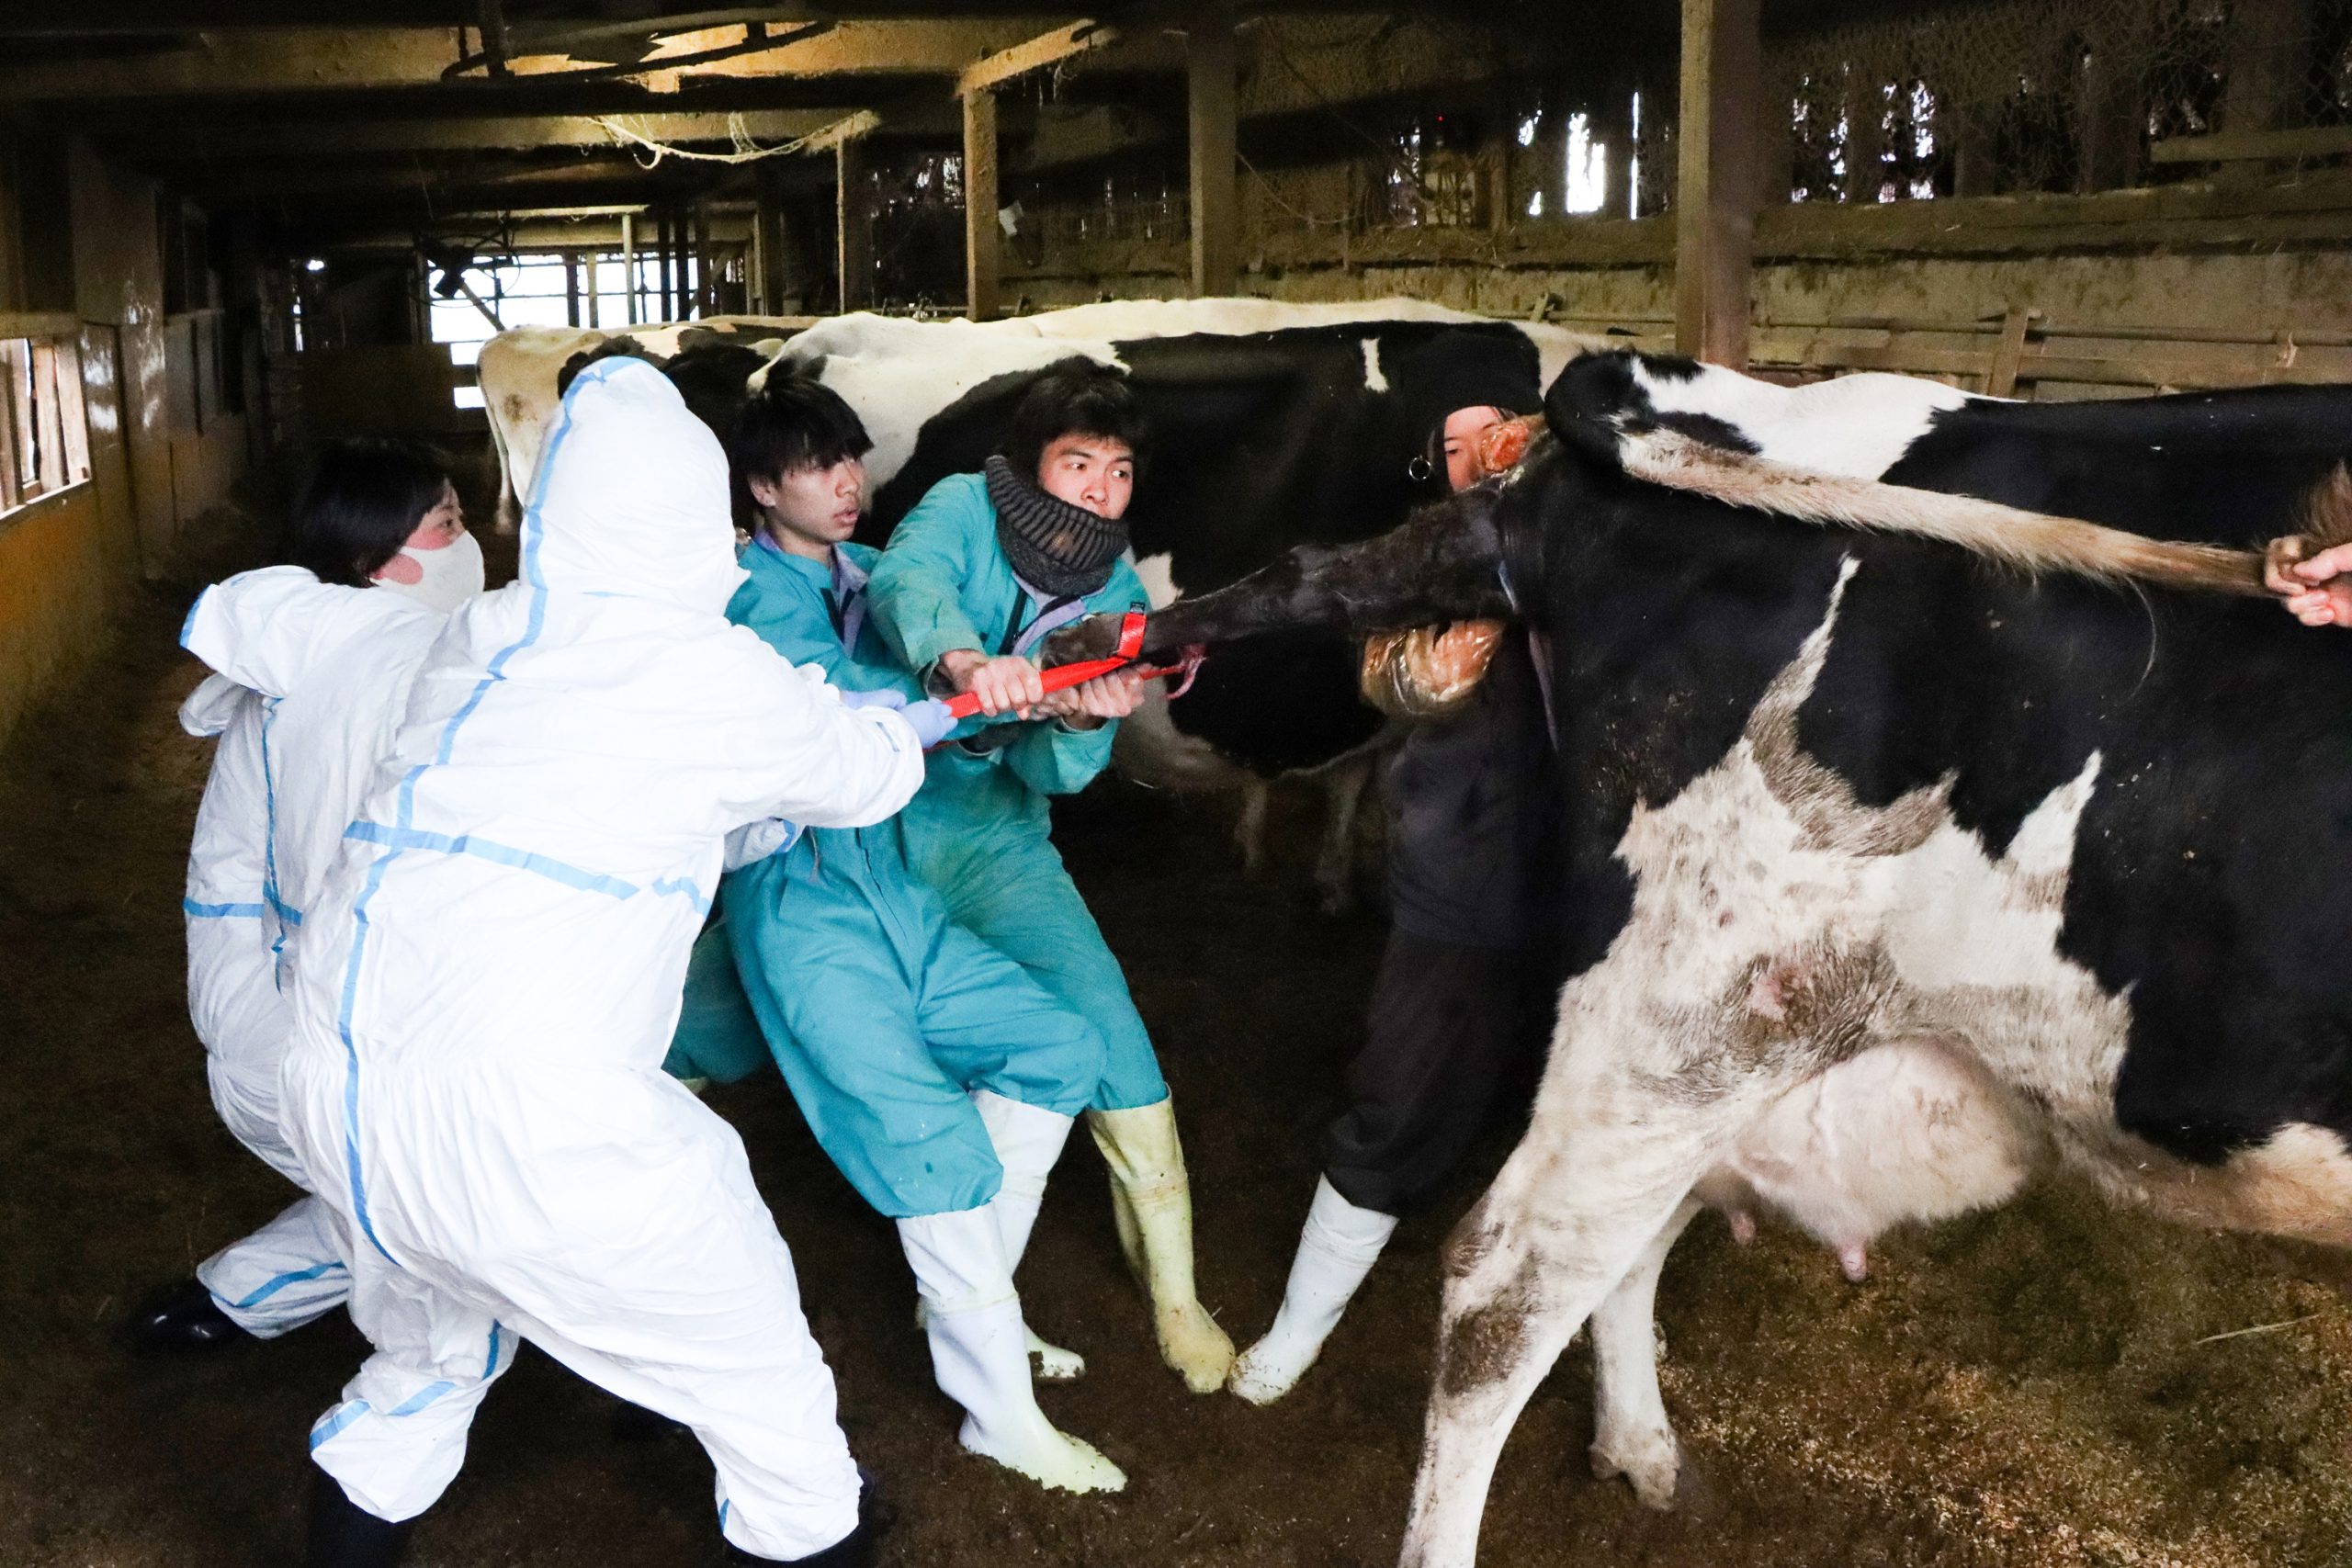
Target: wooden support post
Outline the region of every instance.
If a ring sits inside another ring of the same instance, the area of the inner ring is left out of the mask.
[[[621,216],[621,234],[624,282],[624,314],[626,325],[638,325],[639,312],[639,299],[636,239],[635,214],[624,212]]]
[[[1789,205],[1793,192],[1796,161],[1792,96],[1788,92],[1764,90],[1772,85],[1762,83],[1757,95],[1758,175],[1758,205],[1759,209]]]
[[[862,141],[850,138],[836,144],[836,240],[839,310],[843,312],[867,309],[870,304],[873,266],[869,219],[865,201],[865,160]]]
[[[997,214],[999,205],[997,105],[993,91],[982,89],[963,95],[965,228],[967,288],[967,318],[977,321],[993,319],[999,308],[1001,231]]]
[[[1679,353],[1742,370],[1747,364],[1749,283],[1758,186],[1756,130],[1761,68],[1758,0],[1683,0],[1676,230],[1676,339]]]
[[[1238,290],[1238,219],[1237,194],[1237,58],[1234,8],[1229,0],[1215,0],[1193,7],[1186,37],[1192,285],[1195,297],[1227,296]]]
[[[599,307],[599,274],[602,263],[601,253],[592,253],[586,258],[584,268],[584,309],[580,324],[594,329],[602,327]]]
[[[2232,131],[2278,129],[2299,121],[2303,107],[2301,96],[2313,33],[2313,0],[2240,0],[2231,7],[2231,46],[2225,69],[2222,130]]]
[[[789,291],[786,240],[780,175],[772,160],[756,164],[752,285],[755,313],[783,314],[783,302]]]
[[[2081,153],[2076,189],[2084,193],[2128,187],[2136,183],[2140,173],[2141,121],[2144,117],[2137,77],[2121,67],[2114,47],[2095,41],[2078,80],[2077,120]]]
[[[1634,88],[1620,81],[1608,87],[1603,102],[1589,112],[1589,133],[1602,144],[1604,194],[1598,216],[1625,218],[1634,215],[1632,185],[1634,152],[1632,98]],[[1565,211],[1565,181],[1555,175],[1553,183],[1561,188],[1561,211]]]
[[[579,328],[583,324],[581,310],[580,258],[576,253],[566,251],[562,257],[565,274],[567,320],[570,326]]]
[[[1989,121],[1996,109],[1990,104],[1939,103],[1934,130],[1939,141],[1951,146],[1953,153],[1953,178],[1951,195],[1958,198],[1994,194],[1993,139]]]
[[[660,281],[661,320],[665,322],[676,320],[676,307],[674,265],[674,220],[673,210],[666,207],[658,210],[657,270]]]

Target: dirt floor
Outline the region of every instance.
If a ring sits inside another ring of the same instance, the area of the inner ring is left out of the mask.
[[[1573,1347],[1516,1428],[1487,1514],[1485,1562],[1500,1565],[2352,1564],[2352,1312],[2313,1264],[2256,1243],[2172,1230],[2061,1190],[1932,1232],[1890,1238],[1867,1285],[1845,1284],[1831,1258],[1783,1231],[1742,1250],[1705,1217],[1673,1256],[1661,1293],[1665,1391],[1690,1461],[1680,1508],[1654,1514],[1589,1473],[1589,1361]],[[187,836],[209,758],[172,720],[197,671],[172,639],[203,567],[137,593],[112,649],[0,761],[0,1566],[199,1568],[297,1561],[306,1429],[364,1353],[342,1317],[207,1360],[135,1359],[116,1337],[129,1306],[284,1203],[289,1191],[219,1127],[184,1011],[180,890]],[[710,1096],[741,1130],[803,1278],[808,1314],[839,1377],[844,1426],[897,1511],[886,1563],[1328,1568],[1393,1562],[1419,1442],[1444,1235],[1510,1145],[1510,1128],[1405,1225],[1321,1362],[1291,1398],[1269,1410],[1188,1393],[1159,1364],[1115,1248],[1099,1159],[1076,1139],[1047,1205],[1022,1284],[1039,1330],[1090,1357],[1084,1382],[1042,1393],[1050,1415],[1127,1467],[1131,1489],[1111,1499],[1051,1496],[956,1449],[956,1415],[933,1386],[893,1235],[831,1169],[772,1077]],[[1105,786],[1064,807],[1059,836],[1153,1026],[1182,1118],[1197,1190],[1203,1295],[1238,1340],[1264,1327],[1276,1303],[1382,937],[1378,918],[1318,919],[1304,886],[1315,821],[1302,802],[1277,810],[1277,863],[1261,884],[1243,880],[1213,807]],[[417,1565],[697,1564],[718,1561],[708,1466],[690,1439],[622,1438],[608,1398],[529,1351],[483,1408],[464,1473],[416,1533]]]

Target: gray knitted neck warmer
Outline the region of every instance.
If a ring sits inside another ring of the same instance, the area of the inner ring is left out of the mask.
[[[1049,494],[1019,477],[1001,455],[989,457],[984,466],[984,485],[997,518],[997,537],[1017,576],[1035,589],[1057,597],[1088,595],[1101,589],[1109,580],[1113,565],[1129,545],[1125,523],[1108,520]]]

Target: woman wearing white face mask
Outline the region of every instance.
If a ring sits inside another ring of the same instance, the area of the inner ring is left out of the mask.
[[[483,587],[483,562],[441,463],[428,452],[403,444],[342,443],[324,452],[291,518],[279,565],[243,574],[205,592],[190,614],[182,642],[218,671],[199,685],[180,716],[189,733],[220,737],[192,842],[187,894],[191,1019],[206,1048],[212,1098],[226,1125],[257,1156],[299,1184],[304,1180],[277,1132],[277,1075],[291,1021],[278,989],[287,951],[403,707],[413,675],[450,612]],[[348,1271],[314,1199],[306,1197],[150,1302],[132,1322],[135,1337],[148,1348],[199,1349],[279,1335],[334,1308],[348,1294]]]

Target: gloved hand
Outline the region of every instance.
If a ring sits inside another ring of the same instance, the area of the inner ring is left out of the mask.
[[[739,827],[725,836],[723,869],[731,872],[790,848],[801,832],[800,826],[782,818],[771,818]]]
[[[854,709],[875,707],[903,709],[908,702],[905,695],[898,691],[887,688],[863,691],[837,688],[842,706]]]
[[[904,705],[900,713],[914,729],[926,750],[937,745],[961,722],[948,711],[945,702],[935,699]]]

